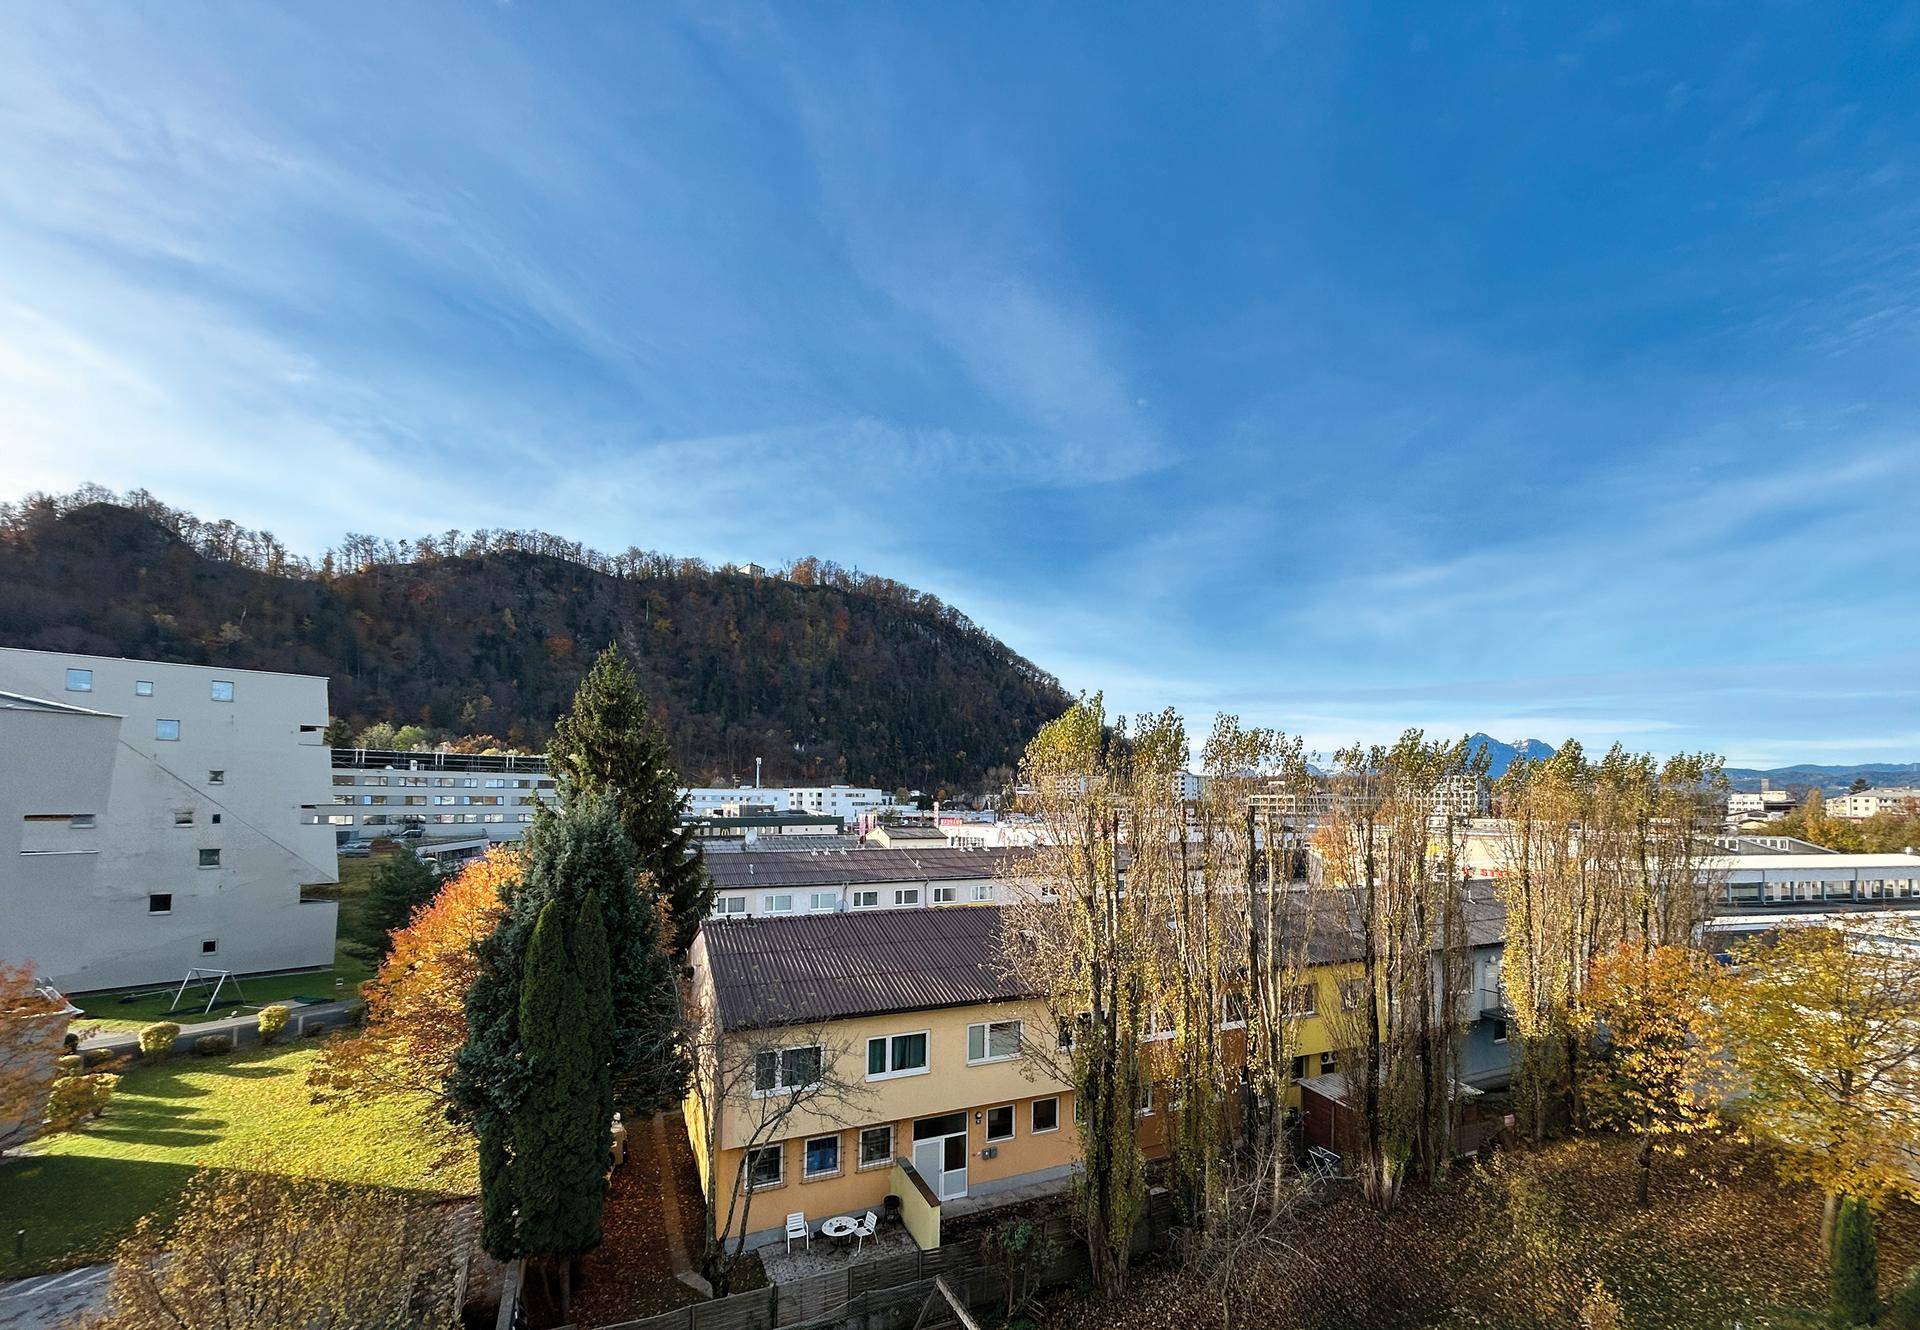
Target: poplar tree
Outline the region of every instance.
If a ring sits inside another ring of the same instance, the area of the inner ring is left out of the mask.
[[[691,829],[680,822],[685,803],[670,746],[651,710],[628,660],[616,645],[609,644],[577,687],[570,713],[558,720],[548,751],[549,768],[557,780],[563,807],[600,794],[616,798],[620,822],[671,915],[670,951],[676,958],[684,954],[711,908],[714,892]]]

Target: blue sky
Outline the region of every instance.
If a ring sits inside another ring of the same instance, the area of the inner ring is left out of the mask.
[[[1759,4],[1573,11],[1560,7],[1286,7],[434,5],[12,6],[0,10],[0,490],[145,485],[173,503],[271,528],[310,552],[355,529],[397,536],[456,526],[541,526],[595,543],[773,563],[812,552],[934,590],[1076,688],[1102,688],[1121,710],[1175,704],[1200,724],[1217,708],[1303,733],[1318,748],[1402,727],[1723,751],[1739,763],[1920,759],[1920,36],[1920,7]]]

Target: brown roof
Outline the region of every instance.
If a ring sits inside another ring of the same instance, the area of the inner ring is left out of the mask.
[[[802,887],[929,880],[1004,878],[1019,875],[1022,851],[1003,849],[965,849],[944,847],[864,848],[845,850],[752,850],[708,856],[704,863],[718,891],[758,888]]]
[[[1002,972],[1000,941],[1004,912],[996,905],[824,915],[707,920],[700,934],[723,1028],[736,1030],[994,1002],[1033,996],[1027,987]]]

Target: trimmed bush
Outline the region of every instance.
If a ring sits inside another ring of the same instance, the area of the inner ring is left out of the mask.
[[[225,1034],[212,1034],[201,1037],[194,1042],[191,1051],[198,1056],[220,1056],[231,1052],[234,1046],[232,1037]]]
[[[119,1082],[119,1077],[111,1074],[97,1073],[60,1078],[54,1084],[49,1098],[48,1115],[50,1128],[55,1131],[69,1130],[88,1117],[97,1118],[102,1116]]]
[[[170,1022],[159,1022],[143,1028],[139,1033],[138,1046],[143,1057],[155,1059],[164,1058],[171,1049],[181,1030],[178,1024]]]
[[[1841,1327],[1872,1326],[1879,1318],[1877,1246],[1873,1226],[1873,1211],[1863,1198],[1842,1197],[1835,1221],[1832,1243],[1830,1274],[1830,1314],[1834,1324]]]
[[[83,1051],[81,1055],[84,1067],[89,1069],[112,1063],[117,1060],[117,1055],[110,1048],[96,1048]]]
[[[62,1078],[77,1075],[82,1071],[84,1059],[78,1055],[65,1055],[56,1059],[57,1075]]]
[[[1915,1265],[1902,1284],[1887,1301],[1879,1324],[1882,1330],[1920,1330],[1920,1265]]]
[[[273,1004],[262,1008],[257,1017],[257,1028],[262,1044],[270,1044],[286,1029],[290,1018],[290,1009],[283,1004]]]

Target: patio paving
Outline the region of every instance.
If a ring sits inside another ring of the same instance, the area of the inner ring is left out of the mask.
[[[815,1233],[809,1246],[796,1241],[790,1253],[784,1240],[762,1247],[757,1252],[771,1282],[785,1284],[822,1274],[844,1271],[856,1265],[917,1253],[918,1247],[903,1225],[882,1223],[875,1237],[862,1243],[857,1255],[851,1241],[843,1249],[834,1241]]]

